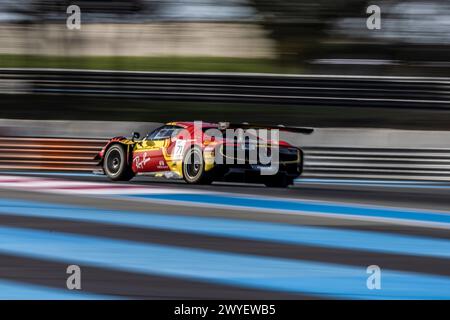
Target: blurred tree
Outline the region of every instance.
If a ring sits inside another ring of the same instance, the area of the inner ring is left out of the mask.
[[[260,14],[263,24],[277,44],[282,63],[296,63],[315,55],[322,50],[321,44],[328,36],[328,31],[336,20],[340,18],[359,16],[365,16],[365,10],[368,5],[369,0],[258,0],[248,0]]]
[[[148,4],[143,0],[27,0],[34,5],[34,9],[41,15],[55,14],[66,15],[65,8],[71,5],[78,5],[86,13],[118,14],[126,14],[135,13],[140,11]]]

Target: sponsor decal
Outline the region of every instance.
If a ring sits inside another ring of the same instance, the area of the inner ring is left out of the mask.
[[[147,152],[146,151],[143,155],[142,159],[141,161],[139,156],[136,156],[134,159],[135,164],[137,169],[143,169],[148,162],[151,161],[151,158],[147,156]]]

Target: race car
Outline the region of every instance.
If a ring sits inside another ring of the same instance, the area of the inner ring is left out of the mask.
[[[177,179],[183,179],[190,184],[209,184],[215,181],[224,181],[258,183],[262,183],[270,187],[288,187],[301,174],[303,167],[303,153],[301,149],[279,139],[279,131],[285,131],[306,134],[312,133],[314,129],[294,127],[241,124],[233,124],[226,122],[215,123],[197,122],[170,122],[155,129],[141,139],[139,133],[133,133],[131,140],[123,136],[112,138],[95,157],[100,167],[100,171],[114,181],[128,181],[136,175],[149,175]],[[263,130],[267,134],[260,134]]]

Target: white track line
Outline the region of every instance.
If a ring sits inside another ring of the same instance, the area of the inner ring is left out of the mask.
[[[0,188],[24,191],[67,194],[88,195],[112,195],[151,194],[200,194],[207,193],[203,191],[168,188],[151,187],[136,185],[115,183],[89,182],[75,181],[51,178],[28,177],[18,176],[0,176]]]

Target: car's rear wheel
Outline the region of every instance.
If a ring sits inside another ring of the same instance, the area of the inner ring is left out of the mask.
[[[134,173],[131,168],[127,160],[127,153],[124,145],[119,144],[115,144],[110,147],[106,151],[103,163],[103,169],[105,173],[111,180],[116,181],[128,181],[134,177]]]
[[[186,182],[192,184],[208,184],[212,183],[212,177],[211,173],[205,171],[205,164],[202,151],[199,147],[193,147],[187,151],[184,157],[182,166],[183,172],[183,177]]]

